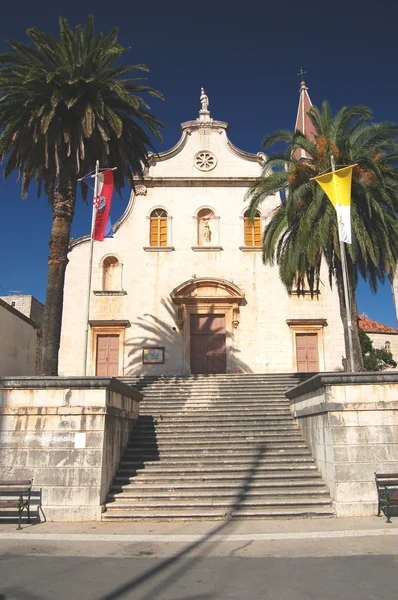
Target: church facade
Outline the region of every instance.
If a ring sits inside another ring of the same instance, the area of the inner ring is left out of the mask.
[[[242,152],[228,140],[227,123],[211,119],[207,97],[202,90],[201,100],[202,106],[197,119],[181,124],[182,134],[176,146],[158,155],[153,155],[145,177],[132,193],[126,210],[114,229],[114,238],[94,243],[94,255],[88,324],[87,375],[184,375],[206,373],[328,371],[342,370],[344,343],[337,291],[330,289],[326,271],[319,295],[289,293],[280,281],[277,267],[263,265],[261,243],[264,226],[280,202],[279,196],[270,196],[262,205],[253,222],[249,221],[247,191],[264,168],[265,155]],[[72,242],[66,275],[62,332],[59,365],[59,375],[80,375],[84,373],[85,355],[86,306],[90,239],[86,237]]]

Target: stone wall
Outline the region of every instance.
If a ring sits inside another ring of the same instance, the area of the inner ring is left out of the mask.
[[[398,472],[398,374],[390,372],[381,374],[366,373],[350,374],[320,374],[290,390],[286,395],[290,399],[292,411],[298,422],[323,477],[329,488],[338,516],[365,515],[375,514],[377,510],[377,497],[374,479],[374,472]]]
[[[42,509],[46,520],[99,520],[108,490],[122,453],[126,446],[138,415],[141,393],[113,378],[0,378],[0,480],[34,478],[34,490],[42,489]]]

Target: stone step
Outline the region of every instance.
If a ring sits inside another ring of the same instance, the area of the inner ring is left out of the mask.
[[[217,385],[208,385],[204,384],[196,386],[190,386],[182,387],[174,385],[172,386],[160,386],[142,387],[138,389],[144,394],[144,397],[154,396],[185,397],[193,396],[198,397],[202,394],[202,397],[221,396],[229,397],[231,395],[251,396],[253,394],[256,396],[262,395],[266,397],[271,397],[276,396],[285,398],[285,393],[292,387],[288,384],[275,384],[271,385],[267,384],[255,383],[254,384],[236,385],[227,385],[223,386]]]
[[[233,433],[239,433],[256,432],[297,429],[297,423],[290,421],[270,423],[250,424],[232,424],[225,425],[215,422],[204,425],[200,423],[194,425],[190,425],[162,422],[155,424],[154,426],[138,424],[134,429],[133,437],[140,435],[162,436],[171,433],[181,432],[187,435],[197,435],[212,432],[222,434],[226,431]]]
[[[151,415],[151,413],[157,413],[172,414],[184,412],[196,415],[201,413],[206,414],[234,415],[238,416],[243,413],[244,414],[252,413],[264,416],[271,410],[288,413],[290,410],[288,405],[284,406],[271,406],[264,403],[257,406],[251,406],[247,404],[242,404],[240,405],[232,402],[231,407],[226,407],[218,406],[216,403],[205,406],[198,406],[191,404],[189,406],[183,405],[168,406],[160,403],[158,405],[146,404],[142,405],[142,415]]]
[[[181,391],[177,389],[171,390],[155,390],[143,389],[141,393],[145,396],[143,401],[152,400],[180,400],[213,401],[217,400],[227,402],[240,399],[247,402],[264,400],[269,402],[278,401],[282,401],[287,402],[286,393],[288,390],[284,387],[279,389],[275,388],[271,389],[259,386],[252,387],[221,389],[217,388],[213,389],[205,389],[201,388]]]
[[[223,459],[245,458],[249,459],[258,456],[258,451],[250,448],[237,450],[233,449],[229,451],[221,450],[216,448],[213,450],[201,451],[193,450],[186,452],[187,460],[206,459],[212,460]],[[124,454],[125,458],[136,460],[138,455],[141,460],[166,460],[174,458],[177,459],[183,459],[186,454],[181,452],[167,451],[162,451],[161,458],[156,450],[150,453],[143,454],[140,448],[127,448]],[[290,449],[291,448],[283,449],[267,450],[266,457],[290,457],[294,458],[302,456],[312,458],[308,449],[304,444],[302,448]]]
[[[258,378],[238,379],[232,380],[228,379],[219,379],[217,380],[213,379],[170,381],[146,382],[128,383],[139,390],[179,390],[177,391],[204,389],[223,389],[246,388],[253,388],[258,387],[268,389],[283,389],[295,387],[300,382],[286,378],[279,379],[277,378],[270,379]]]
[[[152,375],[130,376],[126,376],[119,378],[126,383],[132,382],[152,383],[172,383],[176,382],[180,385],[197,381],[210,380],[224,380],[230,382],[238,380],[249,380],[247,381],[260,380],[268,381],[275,380],[280,381],[285,379],[290,381],[299,382],[305,380],[317,373],[292,373],[284,372],[278,373],[239,373],[217,374],[201,374],[181,376],[179,375]]]
[[[185,414],[180,412],[173,415],[159,414],[145,414],[140,416],[137,425],[141,423],[141,419],[145,419],[146,424],[152,424],[152,427],[156,422],[159,424],[169,424],[167,425],[177,424],[180,426],[192,424],[194,427],[198,424],[204,425],[213,424],[220,426],[224,424],[227,425],[235,425],[238,423],[243,425],[257,424],[263,422],[264,414],[251,414],[241,415],[239,418],[225,414],[220,416],[195,414],[189,413]],[[269,418],[276,419],[287,419],[291,422],[295,422],[290,412],[285,411],[278,413],[272,413]]]
[[[242,486],[238,483],[221,480],[222,481],[196,481],[192,482],[181,480],[151,483],[141,481],[139,483],[134,477],[133,482],[127,484],[113,483],[110,487],[110,491],[114,493],[127,492],[134,491],[134,493],[148,492],[149,494],[163,492],[167,494],[177,491],[188,491],[194,494],[197,492],[210,492],[216,494],[220,492],[236,493],[237,490],[254,491],[255,493],[259,490],[298,490],[303,489],[310,490],[317,489],[325,490],[325,485],[318,474],[318,477],[301,477],[294,479],[283,478],[279,480],[277,479],[270,479],[255,481],[251,481],[247,486]]]
[[[268,393],[258,390],[252,390],[220,392],[218,391],[211,392],[199,390],[195,393],[192,392],[184,394],[175,392],[165,393],[143,392],[144,398],[141,402],[147,403],[148,402],[196,402],[201,403],[222,402],[226,404],[230,404],[235,402],[252,403],[264,401],[271,404],[275,403],[290,403],[286,397],[284,392],[273,391]]]
[[[247,425],[253,426],[264,423],[267,424],[290,423],[294,420],[290,411],[283,411],[277,412],[273,411],[261,416],[261,421],[258,422],[258,418],[251,415],[243,415],[238,421],[235,417],[228,414],[221,418],[208,417],[207,415],[202,416],[198,415],[186,414],[172,415],[169,419],[164,416],[158,417],[149,414],[140,415],[135,427],[152,427],[155,425],[170,424],[177,427],[187,426],[191,424],[195,426],[199,425],[203,422],[220,426],[224,422],[232,426]]]
[[[284,498],[299,497],[303,496],[311,498],[326,497],[330,504],[330,499],[327,491],[324,486],[316,488],[308,486],[302,486],[302,488],[295,488],[281,487],[249,489],[246,488],[242,491],[238,486],[234,488],[215,490],[214,488],[208,489],[180,489],[182,488],[154,491],[153,489],[133,488],[128,489],[123,488],[118,491],[113,489],[108,495],[107,502],[117,501],[121,499],[126,500],[140,501],[150,498],[163,499],[182,498],[187,499],[191,498],[202,499],[207,499],[220,498],[234,501],[236,497],[243,494],[248,498],[252,499],[261,498]]]
[[[255,472],[238,470],[236,471],[222,471],[195,473],[188,471],[169,470],[163,473],[148,471],[147,473],[139,472],[134,472],[130,470],[118,470],[113,481],[113,485],[126,485],[133,484],[139,487],[145,486],[148,484],[159,486],[169,486],[173,487],[179,483],[189,487],[193,486],[198,489],[201,487],[206,487],[210,484],[218,484],[244,488],[255,484],[257,485],[277,482],[281,484],[287,481],[295,481],[300,482],[306,480],[310,480],[322,482],[320,475],[316,469],[306,468],[288,470],[278,469],[260,470]]]
[[[232,415],[229,413],[212,414],[200,412],[196,413],[184,411],[177,411],[169,414],[160,412],[156,413],[150,411],[142,413],[139,419],[144,419],[161,422],[182,423],[215,423],[219,424],[224,422],[227,423],[243,423],[258,422],[263,420],[268,415],[273,418],[288,418],[294,420],[291,411],[287,411],[257,412],[248,412],[238,415]]]
[[[284,435],[289,436],[293,434],[297,436],[298,426],[295,423],[285,426],[263,427],[262,429],[247,429],[246,431],[241,429],[231,430],[227,428],[222,428],[218,429],[209,427],[201,431],[192,430],[188,431],[184,430],[177,434],[174,430],[162,430],[156,433],[153,430],[150,434],[152,438],[156,438],[156,440],[167,441],[175,439],[181,440],[190,440],[194,437],[195,441],[219,439],[220,434],[224,440],[232,438],[235,439],[245,439],[250,440],[257,439],[262,439],[266,436],[273,435]],[[133,440],[137,443],[148,439],[148,432],[137,430],[133,436]]]
[[[131,457],[135,457],[140,456],[142,460],[161,460],[175,457],[181,458],[186,457],[190,460],[198,460],[201,458],[218,458],[216,457],[226,458],[238,456],[243,457],[254,457],[258,456],[258,450],[247,448],[238,449],[234,448],[228,449],[219,449],[218,447],[205,449],[196,448],[187,450],[183,448],[167,450],[160,450],[155,448],[151,451],[143,452],[141,448],[129,447],[126,451],[126,456]],[[284,446],[280,448],[274,448],[271,450],[267,445],[267,456],[310,456],[310,453],[306,445],[303,443],[298,446]]]
[[[174,509],[179,508],[205,508],[206,506],[227,508],[238,507],[258,507],[256,508],[277,507],[320,506],[331,506],[330,498],[326,497],[311,495],[307,495],[304,497],[298,496],[269,496],[247,497],[243,496],[233,497],[214,497],[186,498],[175,496],[168,498],[161,498],[152,500],[128,498],[106,502],[106,510],[118,509],[145,509],[158,508],[163,509],[170,508]]]
[[[151,416],[151,419],[143,420],[139,418],[135,426],[134,430],[154,430],[154,428],[167,429],[174,427],[180,429],[189,428],[196,429],[200,427],[215,427],[219,428],[224,426],[231,427],[235,429],[240,427],[245,428],[286,426],[292,424],[297,424],[297,421],[290,414],[271,416],[273,417],[263,418],[241,419],[237,418],[233,419],[217,418],[213,417],[207,418],[202,418],[193,420],[180,414],[179,416]]]
[[[247,465],[249,469],[255,462],[256,466],[266,464],[277,464],[281,465],[290,464],[294,465],[311,463],[312,465],[313,460],[311,456],[303,457],[276,457],[262,457],[257,460],[255,456],[250,458],[231,457],[222,459],[218,458],[208,459],[210,458],[199,458],[194,462],[195,466],[205,465],[207,467],[214,465],[214,467],[219,468],[227,466],[233,468],[239,466]],[[148,471],[156,467],[161,462],[163,470],[179,466],[183,466],[188,469],[193,465],[192,461],[185,458],[170,460],[163,459],[156,461],[144,461],[130,460],[125,456],[120,462],[119,469],[128,469],[137,470],[144,469]]]
[[[220,442],[214,446],[214,443],[204,444],[184,443],[173,446],[172,450],[179,453],[185,449],[191,452],[212,452],[218,450],[221,452],[243,451],[252,447],[243,442],[237,445],[228,442]],[[297,440],[281,436],[278,439],[272,439],[262,440],[262,446],[266,442],[265,449],[269,450],[303,448],[307,448],[305,442],[297,436]],[[140,450],[148,452],[170,451],[169,444],[162,444],[162,447],[159,446],[159,440],[148,440]],[[127,446],[127,450],[134,450],[138,448],[137,444],[134,444],[134,437]],[[258,454],[258,445],[251,449]]]
[[[234,486],[238,485],[242,487],[250,485],[259,485],[278,482],[281,484],[286,481],[300,481],[307,480],[322,481],[320,476],[316,469],[304,471],[273,471],[257,473],[248,475],[237,472],[232,478],[230,473],[203,473],[200,478],[192,476],[192,474],[184,475],[180,474],[164,474],[160,477],[148,473],[146,477],[131,475],[130,472],[121,473],[117,472],[114,478],[114,485],[127,485],[132,484],[140,486],[153,485],[167,485],[174,486],[178,484],[191,485],[195,486],[212,484]]]
[[[221,520],[260,519],[326,517],[334,517],[335,513],[332,507],[325,506],[286,507],[288,506],[259,508],[251,507],[243,507],[238,509],[210,507],[202,509],[188,510],[165,509],[161,510],[143,509],[132,508],[132,509],[116,507],[112,508],[106,507],[107,511],[101,515],[103,520],[139,521],[144,519],[172,521],[170,520]]]
[[[226,446],[240,446],[245,445],[249,442],[260,444],[263,446],[269,442],[279,442],[284,441],[286,444],[290,442],[298,442],[303,441],[298,431],[284,431],[279,433],[277,432],[254,435],[247,435],[243,434],[234,436],[229,436],[225,435],[221,441],[215,436],[208,435],[207,437],[194,439],[190,438],[186,439],[176,436],[163,436],[157,440],[139,439],[133,438],[129,444],[129,448],[141,446],[143,450],[148,447],[166,447],[172,445],[179,448],[183,445],[188,448],[201,446],[203,448],[218,446],[223,449]]]
[[[224,454],[237,452],[238,447],[247,448],[247,441],[243,442],[244,443],[235,444],[227,442],[225,443],[201,444],[167,444],[154,444],[149,442],[146,444],[142,444],[139,446],[132,444],[129,445],[128,450],[138,450],[147,453],[149,452],[159,454],[161,457],[165,453],[170,451],[182,453],[193,451],[196,453],[195,456],[199,456],[208,452],[217,450],[221,450]],[[266,445],[265,450],[270,449],[275,449],[274,442]],[[285,439],[282,448],[289,448],[289,442]],[[292,447],[296,447],[299,442],[296,440],[291,440]],[[260,448],[256,447],[254,456],[258,456]],[[301,447],[305,447],[304,443]]]
[[[140,439],[155,443],[160,440],[167,440],[172,436],[177,437],[181,440],[183,435],[186,440],[193,441],[197,439],[201,441],[205,441],[203,438],[211,439],[216,438],[223,440],[224,435],[239,437],[254,437],[258,441],[264,440],[268,443],[272,443],[272,438],[275,438],[275,443],[280,443],[284,441],[291,446],[292,438],[296,437],[299,443],[304,444],[300,429],[296,423],[292,422],[291,426],[286,426],[282,428],[270,427],[266,426],[262,427],[254,428],[247,426],[239,428],[237,427],[222,426],[202,425],[190,428],[182,427],[176,430],[171,427],[145,430],[133,430],[128,445],[131,446],[135,440]]]
[[[231,477],[234,479],[238,477],[253,477],[273,471],[278,473],[295,471],[296,472],[302,471],[307,472],[314,470],[316,471],[316,466],[312,464],[254,464],[248,467],[233,465],[223,465],[207,467],[205,466],[190,465],[189,469],[172,465],[167,467],[159,464],[154,465],[147,469],[131,469],[120,466],[117,471],[117,477],[127,473],[131,475],[136,473],[143,477],[146,471],[147,475],[163,477],[168,475],[191,476],[195,474],[201,478],[206,475],[213,475],[220,474]]]

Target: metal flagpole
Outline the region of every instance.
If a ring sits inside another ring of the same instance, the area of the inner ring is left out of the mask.
[[[87,374],[88,352],[88,340],[89,324],[90,302],[91,291],[92,273],[93,253],[93,249],[94,241],[93,236],[95,223],[97,210],[95,206],[96,199],[98,195],[98,186],[99,164],[98,159],[96,162],[94,191],[92,220],[90,247],[89,272],[88,279],[88,288],[86,308],[86,325],[85,334],[84,357],[84,376],[88,375]]]
[[[348,342],[350,354],[350,364],[351,372],[355,371],[354,364],[353,346],[352,335],[352,327],[351,308],[349,296],[347,273],[347,266],[345,250],[344,242],[340,240],[340,248],[342,268],[343,282],[344,295],[346,308],[347,319],[348,335]],[[331,155],[331,163],[332,173],[336,170],[334,157],[335,156]]]

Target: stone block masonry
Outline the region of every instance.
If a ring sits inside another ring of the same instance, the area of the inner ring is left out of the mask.
[[[138,415],[142,393],[112,378],[86,377],[16,377],[0,379],[0,480],[34,478],[34,490],[42,489],[42,511],[47,521],[77,521],[100,520],[107,492]]]
[[[319,374],[287,392],[293,414],[297,419],[319,469],[330,490],[337,516],[363,516],[377,513],[377,495],[373,472],[398,472],[398,373],[381,373]]]

